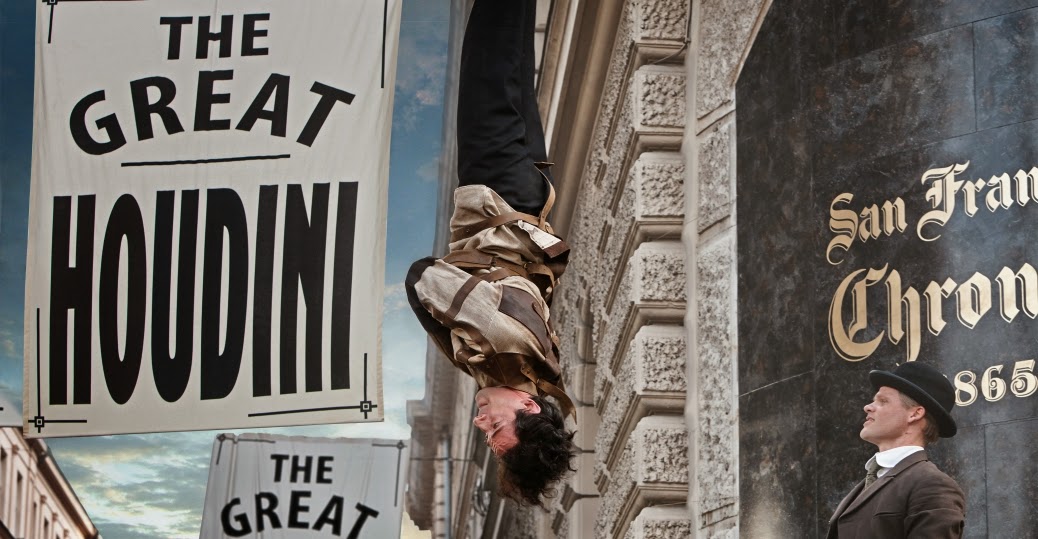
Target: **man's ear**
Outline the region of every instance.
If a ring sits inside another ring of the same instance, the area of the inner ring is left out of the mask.
[[[524,398],[522,403],[524,407],[525,412],[529,414],[537,414],[541,412],[541,408],[539,404],[530,397]]]
[[[921,406],[916,406],[910,413],[908,419],[910,423],[912,423],[921,420],[925,416],[926,412],[925,408]]]

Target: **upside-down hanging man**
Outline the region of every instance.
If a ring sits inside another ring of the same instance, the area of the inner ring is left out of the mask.
[[[426,258],[413,263],[405,282],[410,305],[438,348],[459,368],[477,381],[475,426],[486,434],[487,442],[498,459],[502,493],[521,503],[538,505],[568,471],[575,453],[572,431],[565,430],[564,419],[575,411],[564,390],[558,358],[557,338],[549,320],[548,303],[567,262],[568,248],[545,221],[554,199],[543,134],[533,87],[535,0],[475,0],[468,22],[461,57],[457,125],[459,187],[455,192],[455,208],[451,220],[450,253],[442,259]]]

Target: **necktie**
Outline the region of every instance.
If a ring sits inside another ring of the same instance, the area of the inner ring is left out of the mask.
[[[877,478],[877,474],[880,468],[880,466],[874,457],[867,463],[866,467],[867,473],[864,484],[863,491],[867,489],[875,482]]]

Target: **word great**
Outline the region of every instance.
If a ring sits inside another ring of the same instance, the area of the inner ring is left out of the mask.
[[[137,199],[129,194],[120,195],[111,208],[105,228],[96,234],[95,195],[77,195],[76,220],[72,223],[72,197],[54,196],[49,315],[49,404],[68,404],[69,364],[69,312],[74,313],[72,403],[90,404],[91,392],[93,313],[97,313],[97,334],[106,387],[114,403],[126,404],[136,389],[146,345],[150,351],[152,376],[160,396],[168,402],[178,401],[185,392],[192,370],[196,326],[200,333],[200,399],[223,399],[233,390],[239,377],[247,328],[250,262],[254,265],[252,285],[252,396],[270,396],[272,389],[272,337],[276,232],[282,236],[280,311],[279,387],[281,394],[297,393],[296,366],[297,319],[301,289],[305,308],[305,391],[320,391],[328,387],[322,365],[324,301],[331,301],[331,350],[330,388],[349,389],[349,336],[357,182],[338,183],[334,247],[328,249],[330,184],[313,184],[309,216],[301,185],[285,185],[284,215],[277,211],[281,188],[276,185],[260,185],[256,215],[248,216],[238,192],[226,188],[205,189],[205,223],[199,224],[199,190],[180,191],[179,242],[174,246],[174,191],[157,191],[148,228]],[[196,321],[196,259],[201,258],[200,318]],[[326,256],[331,256],[331,290],[325,289]],[[171,277],[174,254],[177,258],[177,283]],[[120,329],[119,310],[125,312],[125,330]],[[99,274],[94,273],[96,252],[100,254]],[[225,270],[229,276],[225,291],[222,277]],[[119,266],[127,267],[125,283]],[[144,341],[150,323],[150,344]],[[255,228],[254,237],[249,234],[250,221]],[[146,318],[149,295],[151,319]],[[177,313],[171,330],[171,312]],[[170,309],[174,293],[176,309]]]
[[[274,464],[274,482],[332,484],[333,456],[273,454],[271,458]],[[305,504],[312,495],[312,490],[292,490],[289,495],[287,528],[310,529],[320,532],[327,526],[331,535],[340,536],[343,528],[344,498],[338,495],[330,496],[322,511],[311,525],[305,518],[311,507]],[[254,520],[257,533],[265,531],[268,526],[272,529],[282,529],[282,522],[277,512],[279,501],[277,494],[269,492],[257,492],[254,497]],[[252,533],[252,522],[245,512],[233,513],[242,501],[236,496],[221,510],[221,525],[224,533],[233,537],[240,537]],[[377,518],[380,512],[358,502],[355,507],[360,513],[347,537],[351,539],[357,538],[368,517]]]
[[[312,495],[312,491],[291,491],[286,523],[284,527],[296,529],[311,529],[319,532],[328,527],[328,532],[336,536],[341,535],[344,515],[344,498],[337,495],[332,495],[317,518],[311,525],[305,518],[311,507],[305,504]],[[282,529],[282,522],[277,512],[279,500],[276,494],[268,492],[259,492],[254,497],[254,518],[257,533],[265,531],[268,526],[272,529]],[[243,537],[253,532],[252,525],[246,512],[234,512],[241,503],[241,498],[234,498],[221,510],[221,524],[224,533],[232,537]],[[364,524],[368,517],[377,518],[379,512],[358,502],[355,507],[360,513],[346,537],[350,539],[357,539]]]
[[[125,104],[117,103],[113,106],[106,102],[106,92],[102,88],[87,95],[78,101],[71,111],[69,125],[73,140],[80,149],[89,155],[100,155],[112,152],[124,146],[127,140],[117,113],[112,111],[125,110]],[[153,117],[157,117],[166,133],[172,135],[186,130],[173,104],[178,92],[177,84],[170,78],[157,75],[130,81],[130,104],[138,142],[155,137]],[[251,131],[259,120],[269,122],[271,136],[286,137],[288,123],[290,76],[272,72],[256,93],[245,111],[234,125],[236,130]],[[194,132],[231,130],[232,119],[215,117],[214,106],[231,103],[231,94],[217,91],[218,83],[234,80],[234,69],[199,71],[194,88],[194,113],[192,127]],[[352,104],[355,94],[315,81],[308,91],[319,96],[295,141],[311,147],[336,104]],[[231,57],[234,16],[224,14],[221,18],[221,29],[215,32],[210,30],[210,16],[199,17],[195,59],[208,58],[210,41],[219,43],[219,57]],[[241,39],[241,56],[260,56],[268,54],[268,49],[259,45],[256,40],[267,35],[267,30],[257,26],[260,22],[269,20],[269,14],[245,14]],[[167,60],[179,60],[183,30],[194,22],[193,17],[162,17],[159,24],[170,27]],[[98,117],[94,124],[104,137],[95,137],[88,128],[88,118]],[[265,108],[272,101],[272,109]]]

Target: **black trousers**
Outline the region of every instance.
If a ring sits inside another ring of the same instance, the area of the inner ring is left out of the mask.
[[[516,210],[535,215],[539,213],[547,199],[548,187],[534,163],[547,161],[543,129],[538,112],[534,84],[535,61],[534,50],[534,35],[536,0],[475,0],[466,28],[461,57],[457,127],[459,185],[485,185],[493,189]]]

